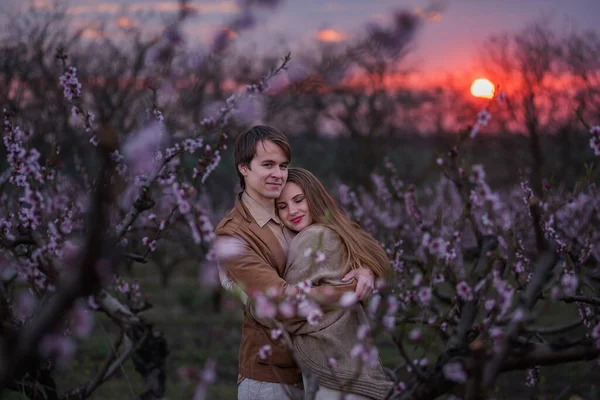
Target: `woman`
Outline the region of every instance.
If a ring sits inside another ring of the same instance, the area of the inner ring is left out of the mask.
[[[363,266],[371,268],[375,275],[385,278],[392,276],[392,268],[385,252],[374,238],[345,216],[317,178],[307,170],[299,168],[290,168],[287,182],[280,196],[276,201],[276,210],[281,221],[290,229],[298,233],[290,245],[284,280],[293,285],[308,281],[315,285],[325,284],[336,285],[344,284],[340,280],[349,270]],[[346,399],[383,399],[393,384],[387,377],[377,354],[372,354],[371,360],[363,362],[359,354],[350,354],[359,351],[357,333],[368,326],[368,320],[361,305],[356,305],[349,309],[339,309],[325,313],[320,321],[312,325],[307,322],[287,324],[286,328],[290,332],[295,352],[301,365],[317,376],[320,386],[316,399],[340,399],[342,393],[348,393]],[[318,252],[317,262],[314,256]]]

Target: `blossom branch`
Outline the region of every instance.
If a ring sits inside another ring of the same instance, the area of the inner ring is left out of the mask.
[[[557,256],[556,252],[552,250],[543,253],[536,264],[532,278],[528,285],[521,301],[521,305],[517,309],[510,323],[498,348],[495,352],[492,358],[484,367],[483,382],[484,387],[490,387],[495,380],[497,375],[501,370],[505,359],[509,350],[509,343],[518,333],[521,327],[525,313],[531,311],[541,291],[549,273],[556,264]]]
[[[108,155],[105,151],[99,170],[99,181],[92,199],[92,206],[89,213],[89,236],[80,263],[74,270],[71,279],[65,282],[53,298],[28,324],[21,328],[14,343],[6,342],[4,350],[4,361],[0,370],[0,387],[6,387],[10,380],[22,376],[35,360],[40,340],[61,321],[63,315],[71,308],[78,297],[91,294],[100,288],[100,281],[96,267],[97,261],[102,257],[105,250],[112,247],[104,234],[106,222],[105,215],[105,205],[108,201],[106,187],[110,171],[105,167]]]

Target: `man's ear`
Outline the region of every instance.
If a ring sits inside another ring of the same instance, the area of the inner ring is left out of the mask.
[[[243,176],[247,176],[248,172],[247,174],[248,167],[241,164],[238,164],[238,170]]]

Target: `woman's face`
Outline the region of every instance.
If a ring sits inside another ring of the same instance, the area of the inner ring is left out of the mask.
[[[276,206],[279,217],[285,226],[294,231],[298,232],[305,228],[313,223],[312,217],[309,211],[307,201],[304,193],[298,185],[292,182],[288,182],[284,187],[279,198],[276,201]]]

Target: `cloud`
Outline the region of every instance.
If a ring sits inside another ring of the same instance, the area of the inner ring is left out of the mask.
[[[102,38],[106,37],[104,32],[94,29],[85,29],[82,33],[82,38],[85,39],[90,40]]]
[[[346,35],[342,33],[332,29],[323,29],[317,33],[317,38],[319,41],[326,42],[340,42],[345,40],[346,39]]]
[[[447,2],[445,1],[439,0],[434,2],[427,7],[423,9],[417,7],[414,11],[415,14],[423,19],[428,22],[437,22],[441,20],[442,14],[447,8]]]
[[[440,20],[442,15],[440,11],[436,10],[429,9],[423,10],[417,7],[414,11],[415,14],[420,17],[427,21],[432,22],[436,22]]]
[[[119,27],[124,29],[133,27],[135,25],[133,21],[129,18],[125,16],[120,16],[115,22],[115,24]]]
[[[164,13],[177,13],[180,9],[180,4],[176,1],[156,1],[154,2],[139,2],[126,5],[110,2],[101,3],[90,5],[80,5],[72,6],[67,9],[67,13],[71,15],[102,14],[116,14],[125,11],[137,12],[142,11]],[[234,14],[240,11],[238,5],[233,1],[223,1],[207,3],[189,3],[185,6],[190,10],[195,11],[201,14]],[[47,8],[47,1],[43,0],[36,0],[35,6],[41,8]]]

